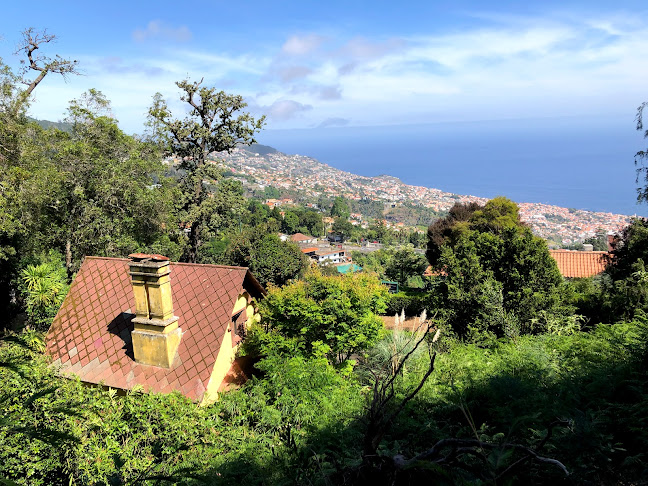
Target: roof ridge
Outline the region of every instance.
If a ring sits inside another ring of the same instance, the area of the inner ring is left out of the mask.
[[[84,255],[84,260],[88,259],[97,260],[101,260],[120,261],[130,261],[130,259],[129,258],[119,257],[110,257],[98,256],[86,255],[85,257]]]
[[[558,249],[551,249],[548,251],[553,252],[561,252],[573,254],[606,254],[611,253],[611,252],[603,250],[604,251],[598,250],[592,250],[588,251],[580,250]]]
[[[213,264],[194,263],[182,262],[177,262],[171,261],[170,263],[171,265],[194,266],[206,267],[217,268],[232,269],[249,270],[249,267],[236,266]],[[95,256],[89,255],[84,257],[84,259],[98,260],[121,261],[128,262],[131,260],[129,258],[117,257],[113,257]]]
[[[213,264],[191,263],[185,262],[171,262],[171,265],[190,266],[195,266],[215,268],[233,269],[249,271],[249,267],[235,266]]]

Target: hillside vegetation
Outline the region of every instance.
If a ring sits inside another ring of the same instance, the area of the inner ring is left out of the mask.
[[[156,94],[149,115],[149,132],[140,138],[125,134],[111,115],[109,101],[96,89],[69,103],[66,132],[55,126],[43,127],[26,117],[32,93],[46,76],[35,75],[31,84],[0,64],[0,458],[0,483],[14,485],[234,484],[238,485],[545,484],[645,484],[648,473],[648,221],[636,218],[618,238],[603,275],[571,282],[562,278],[543,241],[521,221],[518,205],[502,197],[480,204],[455,204],[444,218],[428,222],[428,234],[395,232],[377,220],[363,234],[349,220],[353,209],[344,198],[323,199],[314,207],[296,206],[285,212],[244,196],[243,185],[208,160],[212,152],[251,143],[264,121],[246,114],[243,99],[188,80],[178,83],[181,99],[191,107],[184,118],[175,118],[164,100]],[[253,377],[241,387],[222,393],[218,402],[201,408],[178,392],[161,396],[139,388],[127,391],[84,385],[75,376],[62,377],[52,365],[43,344],[46,333],[85,255],[124,257],[133,252],[162,253],[177,261],[245,265],[268,287],[268,296],[259,303],[262,319],[250,329],[239,351],[254,363]],[[282,241],[275,233],[297,231],[318,236],[326,231],[325,218],[342,238],[377,238],[386,244],[379,252],[356,255],[364,272],[341,276],[332,267],[313,268],[295,243]],[[40,59],[28,68],[51,76],[76,72],[74,61]],[[24,34],[24,50],[45,48],[52,38],[29,29]],[[396,280],[406,291],[390,295],[380,279]],[[427,248],[426,258],[412,246]],[[175,168],[161,163],[176,158]]]

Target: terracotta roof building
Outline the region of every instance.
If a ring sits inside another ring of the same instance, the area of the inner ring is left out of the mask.
[[[299,244],[312,244],[317,242],[317,238],[315,237],[305,235],[301,233],[298,233],[294,234],[290,237],[291,241],[292,241]]]
[[[562,276],[566,278],[585,278],[600,274],[605,270],[606,264],[606,257],[609,253],[605,251],[584,251],[562,250],[549,250],[550,254],[557,263],[558,268]],[[429,277],[443,274],[443,272],[434,272],[431,266],[428,266],[423,274],[424,277]]]
[[[54,365],[59,365],[62,373],[78,375],[83,382],[127,390],[139,384],[147,391],[166,393],[177,390],[196,402],[208,403],[216,399],[218,390],[234,379],[236,368],[233,364],[236,349],[249,323],[258,318],[254,302],[266,293],[247,268],[210,265],[171,263],[164,256],[136,254],[130,259],[86,257],[47,335],[46,344]]]
[[[605,270],[607,251],[583,251],[561,250],[549,250],[551,255],[556,261],[559,269],[564,278],[584,278],[593,276],[601,273]]]

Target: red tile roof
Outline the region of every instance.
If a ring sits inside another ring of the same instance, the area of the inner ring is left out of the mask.
[[[605,270],[606,262],[606,256],[609,253],[605,251],[581,251],[559,250],[549,250],[551,255],[556,261],[561,274],[565,277],[570,278],[581,278],[590,277],[601,273]]]
[[[303,242],[317,239],[314,237],[305,235],[301,233],[297,233],[295,234],[294,234],[290,237],[291,241],[296,242]]]
[[[304,253],[316,252],[319,249],[316,247],[310,247],[308,248],[303,248],[300,250]]]
[[[601,273],[605,270],[606,262],[606,256],[609,253],[605,251],[582,251],[560,250],[549,250],[551,256],[556,260],[559,270],[563,277],[570,278],[579,278],[590,277]],[[434,272],[431,266],[428,266],[422,276],[428,277],[443,274],[443,272]]]
[[[85,382],[103,384],[127,390],[141,384],[146,390],[157,392],[180,391],[192,400],[200,401],[209,383],[213,367],[228,326],[237,296],[245,289],[255,298],[265,292],[246,268],[209,265],[171,263],[171,283],[175,315],[180,316],[179,325],[183,334],[173,368],[168,369],[136,363],[133,358],[131,335],[135,304],[129,273],[128,259],[86,257],[47,335],[46,344],[55,365],[60,365],[62,373],[75,373]]]

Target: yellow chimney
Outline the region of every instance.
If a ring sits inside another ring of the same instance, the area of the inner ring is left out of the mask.
[[[132,259],[129,265],[132,285],[136,303],[136,317],[132,319],[134,327],[132,334],[133,351],[135,359],[138,363],[167,368],[171,368],[181,339],[181,330],[178,326],[178,317],[173,315],[173,308],[170,278],[171,269],[169,259],[160,255],[139,254],[128,255]]]

